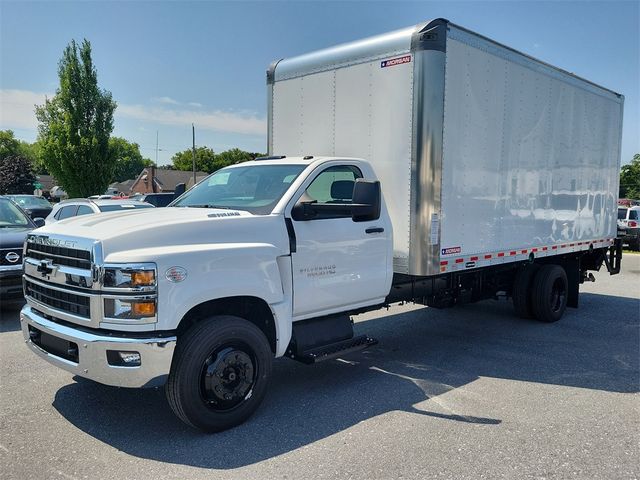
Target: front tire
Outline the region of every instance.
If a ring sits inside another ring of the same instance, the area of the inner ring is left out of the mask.
[[[241,424],[253,414],[264,398],[271,375],[273,354],[266,336],[257,326],[241,318],[227,315],[211,317],[196,324],[178,341],[166,387],[167,400],[173,411],[184,423],[207,432],[218,432]]]
[[[536,274],[533,282],[532,297],[532,305],[535,316],[540,322],[550,323],[558,321],[562,316],[566,308],[568,295],[568,282],[566,272],[561,266],[549,264],[541,267]]]

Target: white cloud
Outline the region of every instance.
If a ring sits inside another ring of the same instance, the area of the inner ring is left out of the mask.
[[[148,107],[141,105],[121,105],[116,110],[116,116],[169,125],[189,125],[193,123],[199,128],[215,131],[256,135],[264,135],[266,131],[266,119],[258,117],[254,114],[240,114],[216,110],[212,111],[191,110],[186,108],[180,109],[170,109],[159,107]]]
[[[169,97],[160,97],[165,100],[159,102],[171,107],[119,104],[115,112],[116,117],[129,118],[154,124],[175,125],[189,125],[193,123],[199,128],[215,131],[253,135],[266,135],[266,119],[258,117],[255,113],[247,112],[231,112],[216,110],[207,111],[202,109],[202,105],[195,102],[184,106]],[[24,90],[0,89],[0,129],[37,129],[37,122],[34,111],[36,104],[43,104],[46,97],[53,97],[52,93],[43,93]]]
[[[198,102],[183,102],[179,101],[167,96],[160,97],[154,97],[150,100],[155,103],[159,103],[167,105],[183,106],[187,106],[200,108],[204,105]]]
[[[0,128],[5,129],[33,129],[37,128],[37,120],[35,116],[35,105],[43,105],[46,97],[52,98],[53,94],[11,89],[0,89]]]
[[[154,102],[166,104],[175,105],[181,105],[181,103],[176,100],[171,98],[172,97],[165,96],[161,97],[158,97],[152,98],[153,103]]]

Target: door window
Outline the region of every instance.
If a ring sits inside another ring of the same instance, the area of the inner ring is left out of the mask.
[[[72,206],[68,206],[62,207],[58,214],[57,213],[56,217],[58,220],[62,220],[74,216],[78,207],[76,206],[78,205],[70,205]]]
[[[90,207],[85,205],[82,205],[78,207],[78,210],[76,215],[79,216],[84,215],[91,214],[95,213]]]
[[[357,167],[344,165],[329,167],[318,175],[312,182],[306,190],[306,194],[310,199],[315,200],[319,203],[351,203],[356,179],[362,178],[362,174]],[[335,214],[328,216],[318,216],[317,219],[326,218],[332,218],[349,217],[352,215],[344,213],[343,215]]]

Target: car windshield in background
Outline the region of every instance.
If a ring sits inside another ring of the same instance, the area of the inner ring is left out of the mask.
[[[27,228],[32,226],[30,221],[17,206],[13,204],[10,200],[6,199],[0,198],[0,228]]]
[[[97,205],[101,212],[110,212],[124,210],[128,210],[148,208],[155,208],[151,205],[142,203],[138,204],[129,203],[125,204],[101,205]]]
[[[292,183],[306,166],[302,165],[254,165],[243,167],[229,167],[220,170],[204,180],[183,195],[170,206],[175,207],[202,207],[244,210],[256,214],[269,214]]]
[[[10,199],[21,207],[27,209],[38,208],[42,209],[51,208],[51,204],[47,200],[42,197],[35,196],[29,195],[12,195],[7,197],[11,198]]]

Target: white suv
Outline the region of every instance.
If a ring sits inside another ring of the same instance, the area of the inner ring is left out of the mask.
[[[130,200],[84,199],[71,199],[59,203],[54,206],[51,212],[45,219],[46,224],[51,224],[64,219],[77,216],[105,212],[145,208],[154,208],[154,206],[148,203]]]
[[[632,250],[640,250],[640,206],[634,206],[630,207],[618,206],[618,219],[617,223],[618,237],[622,239],[623,243],[627,243]]]

